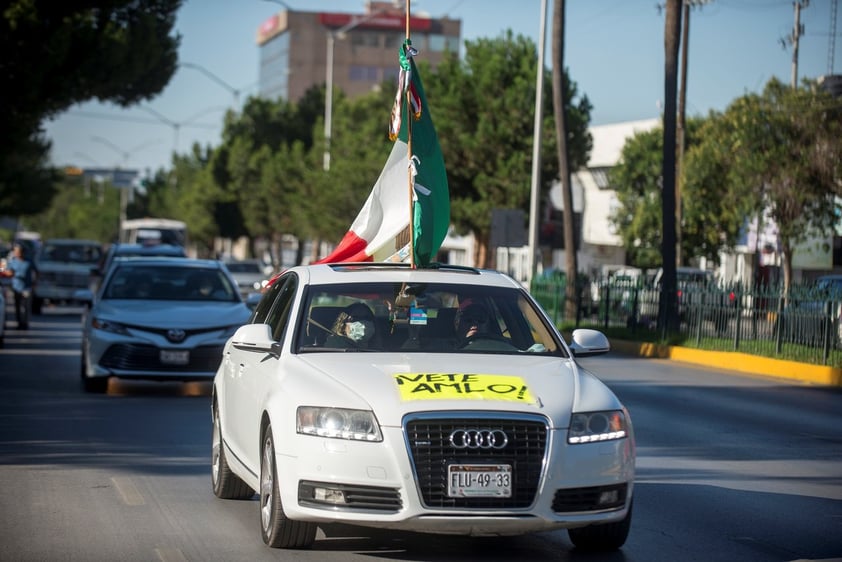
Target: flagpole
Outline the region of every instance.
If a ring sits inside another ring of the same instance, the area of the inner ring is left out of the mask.
[[[411,92],[409,87],[405,92],[406,100],[407,145],[407,160],[409,208],[409,262],[412,269],[416,268],[414,252],[414,202],[412,154],[412,115]],[[405,49],[409,51],[410,31],[410,8],[411,0],[406,0],[405,19],[405,34],[406,36]]]

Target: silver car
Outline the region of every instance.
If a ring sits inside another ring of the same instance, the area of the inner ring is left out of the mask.
[[[248,321],[251,311],[244,302],[231,275],[218,261],[183,258],[117,258],[107,274],[90,310],[84,315],[81,372],[84,389],[89,392],[105,392],[109,377],[155,380],[199,380],[212,379],[220,363],[224,344],[237,328]]]

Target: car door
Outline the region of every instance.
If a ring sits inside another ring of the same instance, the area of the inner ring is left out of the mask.
[[[244,458],[250,463],[258,463],[260,440],[259,434],[263,405],[270,388],[277,377],[279,358],[268,352],[243,352],[249,355],[242,359],[236,394],[233,398],[238,416],[237,422],[240,442],[243,447]],[[291,274],[279,279],[271,288],[277,292],[271,307],[262,322],[270,326],[273,339],[277,341],[283,340],[289,320],[289,315],[297,286],[297,277]],[[256,310],[255,319],[259,317]]]
[[[252,392],[248,387],[250,378],[243,376],[266,355],[264,354],[241,348],[228,344],[223,358],[224,380],[218,389],[223,406],[222,425],[226,442],[238,458],[247,462],[254,462],[244,456],[246,444],[252,437],[254,431],[246,422],[250,411],[256,407],[251,396]],[[264,324],[285,283],[279,279],[267,292],[258,304],[249,322],[251,324]]]

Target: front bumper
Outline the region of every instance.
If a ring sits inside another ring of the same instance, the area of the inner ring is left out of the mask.
[[[384,440],[380,443],[362,443],[297,435],[285,441],[295,446],[295,455],[288,449],[278,450],[276,460],[284,510],[288,518],[326,523],[337,522],[433,533],[471,535],[510,535],[618,521],[625,517],[632,499],[634,472],[634,448],[631,437],[614,441],[575,445],[566,444],[566,430],[547,430],[545,443],[533,484],[521,478],[532,469],[520,459],[512,457],[514,484],[513,498],[503,500],[484,498],[473,501],[447,497],[446,480],[437,475],[431,479],[408,443],[405,428],[383,427]],[[464,458],[452,451],[443,450],[434,463],[462,462]],[[344,497],[338,503],[325,497]],[[611,499],[600,506],[602,497]]]

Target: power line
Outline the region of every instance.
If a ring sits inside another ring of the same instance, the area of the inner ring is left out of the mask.
[[[126,115],[117,115],[84,111],[72,110],[67,112],[67,115],[81,117],[93,118],[113,121],[132,122],[136,123],[160,125],[165,124],[158,120]],[[221,124],[197,123],[181,123],[180,125],[184,127],[188,127],[212,130],[220,128]]]

